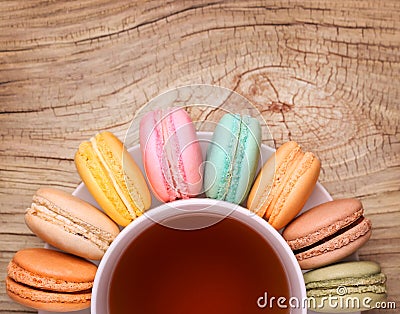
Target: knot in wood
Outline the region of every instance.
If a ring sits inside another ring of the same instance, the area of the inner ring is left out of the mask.
[[[292,110],[293,106],[294,105],[290,104],[279,102],[274,101],[269,104],[267,104],[267,110],[277,113],[286,112]]]

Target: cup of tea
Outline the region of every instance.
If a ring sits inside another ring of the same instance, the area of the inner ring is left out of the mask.
[[[262,219],[241,206],[219,200],[196,198],[167,203],[150,210],[127,226],[116,238],[101,261],[96,276],[92,293],[91,313],[102,314],[149,313],[155,314],[198,313],[206,314],[237,313],[307,313],[307,307],[302,304],[306,298],[305,286],[301,270],[291,250],[278,232]]]

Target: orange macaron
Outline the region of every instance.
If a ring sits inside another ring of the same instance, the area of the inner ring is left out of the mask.
[[[248,209],[260,216],[265,218],[275,229],[279,230],[288,224],[302,209],[313,190],[317,181],[320,170],[320,162],[316,156],[310,152],[304,152],[296,142],[291,141],[282,145],[266,162],[258,175],[249,195],[247,205]]]
[[[51,250],[40,248],[31,248],[18,251],[10,262],[7,269],[6,287],[7,293],[11,299],[23,305],[40,310],[59,312],[66,312],[84,309],[90,307],[91,295],[91,290],[97,269],[95,265],[88,261],[71,255]]]
[[[293,251],[302,269],[310,269],[327,265],[340,260],[350,255],[367,242],[371,235],[371,221],[364,217],[364,212],[362,204],[358,199],[341,199],[339,200],[331,201],[317,206],[304,213],[291,222],[284,230],[283,236]]]

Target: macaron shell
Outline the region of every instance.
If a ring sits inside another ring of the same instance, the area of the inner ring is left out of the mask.
[[[143,208],[137,208],[135,212],[138,216],[142,214],[151,207],[151,196],[150,191],[146,182],[143,174],[132,157],[127,150],[123,149],[122,160],[124,171],[124,179],[128,186],[128,191],[131,197],[136,203],[143,204]],[[137,201],[140,197],[141,202]],[[133,189],[133,181],[135,187]]]
[[[289,141],[284,143],[276,150],[276,159],[280,162],[284,162],[289,155],[295,150],[300,148],[297,142],[293,141]]]
[[[119,229],[117,225],[107,216],[98,209],[90,204],[72,195],[61,190],[56,189],[52,188],[40,188],[35,194],[46,199],[60,208],[64,211],[79,219],[99,228],[105,231],[110,233],[115,236],[119,234]]]
[[[283,235],[286,241],[290,241],[305,237],[310,237],[311,234],[318,232],[319,237],[316,235],[306,243],[303,244],[306,246],[318,241],[327,236],[334,233],[336,229],[330,227],[338,224],[343,226],[342,221],[346,225],[357,219],[362,213],[354,215],[362,209],[362,205],[360,201],[356,199],[340,199],[321,204],[305,212],[290,223],[284,230]],[[326,232],[320,232],[326,228],[330,230]],[[298,249],[301,247],[296,247],[294,249]]]
[[[14,255],[13,262],[23,269],[39,276],[59,279],[71,282],[93,282],[97,269],[97,267],[92,263],[88,261],[72,255],[43,248],[33,248],[29,249],[24,249],[19,251]]]
[[[140,146],[142,153],[144,168],[153,194],[160,200],[166,202],[170,200],[170,194],[172,199],[179,196],[173,192],[168,190],[167,180],[164,177],[168,174],[163,172],[162,164],[160,163],[158,150],[162,149],[162,143],[161,136],[157,128],[158,119],[155,112],[153,111],[146,114],[140,121]]]
[[[346,303],[352,305],[351,301],[345,301],[348,300],[353,300],[358,299],[359,301],[360,307],[352,308],[354,307],[330,307],[326,296],[322,297],[315,297],[315,307],[311,306],[309,309],[316,312],[327,313],[347,313],[363,311],[372,309],[376,307],[376,302],[381,302],[385,300],[387,296],[385,293],[374,293],[366,292],[368,293],[356,294],[358,293],[352,294],[348,294],[345,296],[336,296],[335,302],[346,305]],[[368,307],[363,306],[363,300],[367,300],[368,297],[371,301]],[[323,304],[325,306],[319,306]]]
[[[112,175],[118,185],[113,187],[119,190],[135,212],[136,216],[140,216],[145,211],[150,208],[151,202],[151,196],[144,177],[140,169],[121,141],[111,132],[102,132],[97,134],[94,139],[97,147],[112,173]]]
[[[284,189],[288,189],[288,193],[284,193],[279,196],[279,201],[276,203],[282,202],[283,206],[276,206],[273,211],[268,221],[275,229],[279,230],[288,224],[302,209],[313,190],[317,182],[320,170],[320,162],[314,155],[310,163],[306,162],[299,167],[304,167],[304,169],[298,169],[300,175],[294,183],[294,186],[288,186]]]
[[[277,149],[275,157],[276,167],[274,175],[274,179],[271,192],[267,199],[266,203],[268,207],[265,214],[265,218],[269,220],[271,216],[277,214],[276,206],[282,198],[280,196],[284,191],[289,189],[295,183],[290,181],[293,174],[299,171],[298,166],[303,160],[304,164],[304,153],[296,142],[287,142]]]
[[[250,211],[255,212],[258,216],[263,217],[266,213],[267,207],[266,201],[268,197],[271,192],[275,171],[275,152],[274,155],[268,159],[262,168],[255,181],[248,197],[247,207]]]
[[[241,121],[239,116],[230,114],[225,114],[219,121],[215,128],[212,139],[208,147],[206,157],[206,162],[204,172],[204,188],[207,197],[211,198],[224,200],[227,195],[229,187],[229,175],[232,172],[233,162],[240,133],[240,125]]]
[[[176,134],[180,149],[180,158],[183,165],[185,182],[188,190],[188,196],[192,197],[200,194],[203,184],[203,172],[201,166],[203,162],[202,152],[195,128],[189,115],[183,110],[175,110],[172,116],[175,126]],[[182,191],[182,188],[178,189]]]
[[[328,265],[332,263],[340,260],[350,255],[365,244],[371,236],[371,230],[365,234],[350,242],[347,245],[341,246],[334,241],[340,241],[340,239],[333,239],[330,241],[328,241],[332,243],[326,243],[321,246],[327,247],[333,243],[333,249],[326,249],[324,253],[317,255],[298,261],[301,269],[305,270],[323,266]],[[334,248],[338,246],[340,248]]]
[[[231,182],[229,190],[227,194],[226,201],[239,204],[246,198],[253,183],[255,175],[260,154],[261,136],[261,128],[259,122],[255,119],[248,116],[242,116],[241,129],[238,145],[237,144],[236,154],[234,162]]]
[[[25,221],[31,231],[44,241],[51,245],[64,251],[84,258],[95,260],[100,260],[106,252],[102,250],[89,239],[69,232],[51,222],[42,219],[34,215],[26,214],[25,217]]]
[[[166,112],[160,112],[159,121],[158,127],[159,125],[158,133],[161,137],[162,148],[159,152],[159,161],[162,165],[166,188],[170,194],[170,198],[169,201],[182,198],[188,198],[189,194],[187,180],[181,153],[184,148],[180,146],[179,136],[183,136],[177,133],[183,129],[178,130],[179,127],[175,125],[174,113],[171,109]]]
[[[126,209],[124,204],[113,187],[113,184],[109,178],[107,173],[96,156],[90,143],[91,142],[84,142],[80,144],[78,151],[75,156],[75,161],[76,167],[80,176],[84,182],[87,188],[96,201],[107,214],[112,219],[121,226],[127,226],[132,220],[132,219]]]
[[[91,289],[93,285],[93,281],[81,282],[60,280],[59,278],[44,276],[40,274],[34,273],[25,269],[21,267],[16,263],[12,260],[8,265],[7,269],[7,273],[8,277],[15,281],[23,284],[32,287],[44,290],[63,292],[72,292],[85,291]]]
[[[38,290],[19,284],[7,277],[6,279],[7,295],[13,300],[25,306],[40,310],[55,312],[67,312],[81,310],[89,307],[91,300],[91,293],[61,293],[47,292],[42,290]]]
[[[323,267],[310,271],[304,274],[304,279],[306,284],[313,282],[344,278],[351,277],[360,277],[372,275],[377,274],[381,272],[381,267],[377,263],[370,261],[356,261],[354,262],[345,262]]]

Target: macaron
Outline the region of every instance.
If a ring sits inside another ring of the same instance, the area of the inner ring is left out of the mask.
[[[239,204],[243,202],[247,196],[255,177],[257,167],[260,154],[261,134],[261,128],[258,120],[249,116],[229,113],[224,115],[216,126],[212,139],[208,147],[204,175],[204,188],[207,197],[227,201],[233,203]]]
[[[59,312],[66,312],[84,309],[90,307],[91,295],[91,290],[97,269],[95,265],[88,261],[72,255],[51,250],[39,248],[32,248],[18,251],[8,265],[7,271],[6,286],[7,293],[11,299],[25,306],[40,310]]]
[[[28,227],[39,237],[46,242],[62,250],[75,255],[90,259],[97,260],[101,259],[111,243],[119,232],[119,228],[112,220],[99,210],[91,205],[63,191],[52,188],[40,188],[33,197],[31,206],[26,210],[25,217],[25,221]]]
[[[247,206],[249,210],[266,219],[275,229],[279,230],[288,224],[301,210],[315,187],[320,171],[320,162],[316,156],[310,152],[304,152],[296,142],[290,141],[282,145],[266,162],[258,175],[249,195]]]
[[[182,108],[172,108],[174,107],[163,110],[157,110],[149,112],[141,119],[140,126],[140,145],[145,171],[151,188],[155,196],[162,202],[167,202],[179,199],[185,199],[196,196],[201,193],[202,185],[202,153],[194,125],[188,113]]]
[[[150,192],[146,183],[144,176],[132,157],[128,152],[123,144],[116,136],[109,132],[101,132],[88,141],[81,143],[75,157],[75,162],[78,172],[90,193],[105,212],[109,216],[117,223],[122,226],[126,226],[145,211],[150,208],[151,202]]]
[[[340,260],[350,255],[367,242],[371,235],[371,221],[363,216],[364,212],[362,204],[358,199],[341,199],[328,202],[317,206],[304,213],[291,222],[284,230],[283,236],[293,251],[302,269],[311,269],[330,264]]]
[[[304,274],[304,278],[306,286],[309,309],[318,312],[341,313],[369,310],[375,307],[377,302],[383,302],[386,298],[386,285],[385,287],[386,276],[382,273],[379,264],[369,261],[356,261],[336,264],[310,271]]]

